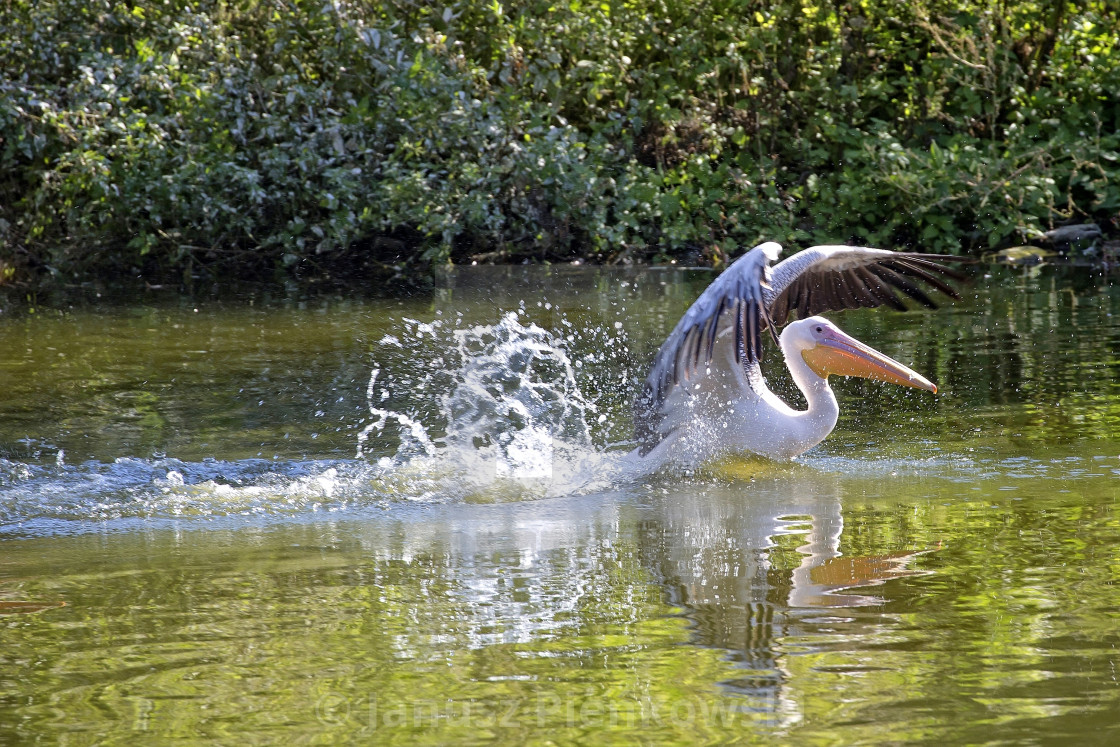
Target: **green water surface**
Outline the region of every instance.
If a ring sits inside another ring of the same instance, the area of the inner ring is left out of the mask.
[[[842,420],[829,440],[791,465],[734,460],[694,473],[614,480],[608,470],[629,445],[629,404],[654,349],[711,276],[686,270],[477,269],[444,277],[433,292],[400,299],[250,294],[233,299],[147,295],[133,301],[8,304],[0,319],[0,744],[341,743],[677,744],[1118,743],[1120,732],[1120,290],[1088,273],[977,271],[962,300],[935,311],[845,313],[833,317],[845,330],[938,382],[939,396],[851,379],[836,381]],[[411,413],[435,441],[455,428],[456,409],[435,386],[467,364],[451,353],[456,331],[494,324],[508,311],[541,328],[569,360],[579,391],[563,390],[590,436],[581,449],[604,458],[600,482],[565,492],[460,487],[468,475],[441,472],[441,457],[411,461],[389,429],[359,438],[381,406]],[[798,397],[771,357],[773,386],[793,402]]]

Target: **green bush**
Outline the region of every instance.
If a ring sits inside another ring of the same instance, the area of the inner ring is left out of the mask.
[[[152,273],[223,268],[246,274],[370,261],[417,268],[454,259],[589,257],[604,260],[701,254],[717,262],[732,248],[760,241],[857,241],[952,252],[980,251],[1067,220],[1109,220],[1120,210],[1118,21],[1106,1],[1008,0],[1000,4],[957,0],[815,4],[808,0],[633,0],[500,3],[496,0],[448,0],[447,4],[284,0],[132,0],[11,0],[0,11],[0,268],[40,268],[58,276],[129,271]]]

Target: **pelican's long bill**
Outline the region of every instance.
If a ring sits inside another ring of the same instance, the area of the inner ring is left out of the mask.
[[[802,351],[802,357],[814,372],[825,378],[830,374],[861,377],[920,389],[936,393],[936,385],[906,366],[862,343],[832,326],[825,329],[816,346]]]

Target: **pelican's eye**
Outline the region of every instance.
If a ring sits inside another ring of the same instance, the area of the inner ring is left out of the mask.
[[[817,325],[819,326],[815,327],[815,332],[819,333],[823,333],[823,326]]]

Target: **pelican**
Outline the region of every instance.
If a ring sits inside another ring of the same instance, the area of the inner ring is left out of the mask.
[[[776,460],[790,460],[824,440],[835,426],[840,408],[827,380],[830,374],[869,378],[937,393],[937,386],[916,372],[850,336],[819,314],[827,311],[887,305],[900,310],[907,309],[899,292],[926,306],[935,307],[923,285],[956,299],[960,297],[946,279],[963,280],[963,274],[943,265],[961,258],[839,245],[814,246],[797,253],[771,267],[783,249],[775,242],[764,242],[746,253],[721,274],[688,309],[657,353],[634,410],[639,456],[695,467],[715,457],[745,452]],[[782,351],[790,374],[807,401],[807,410],[796,411],[768,390],[761,368],[763,333],[767,331]],[[794,311],[801,318],[785,324]]]

